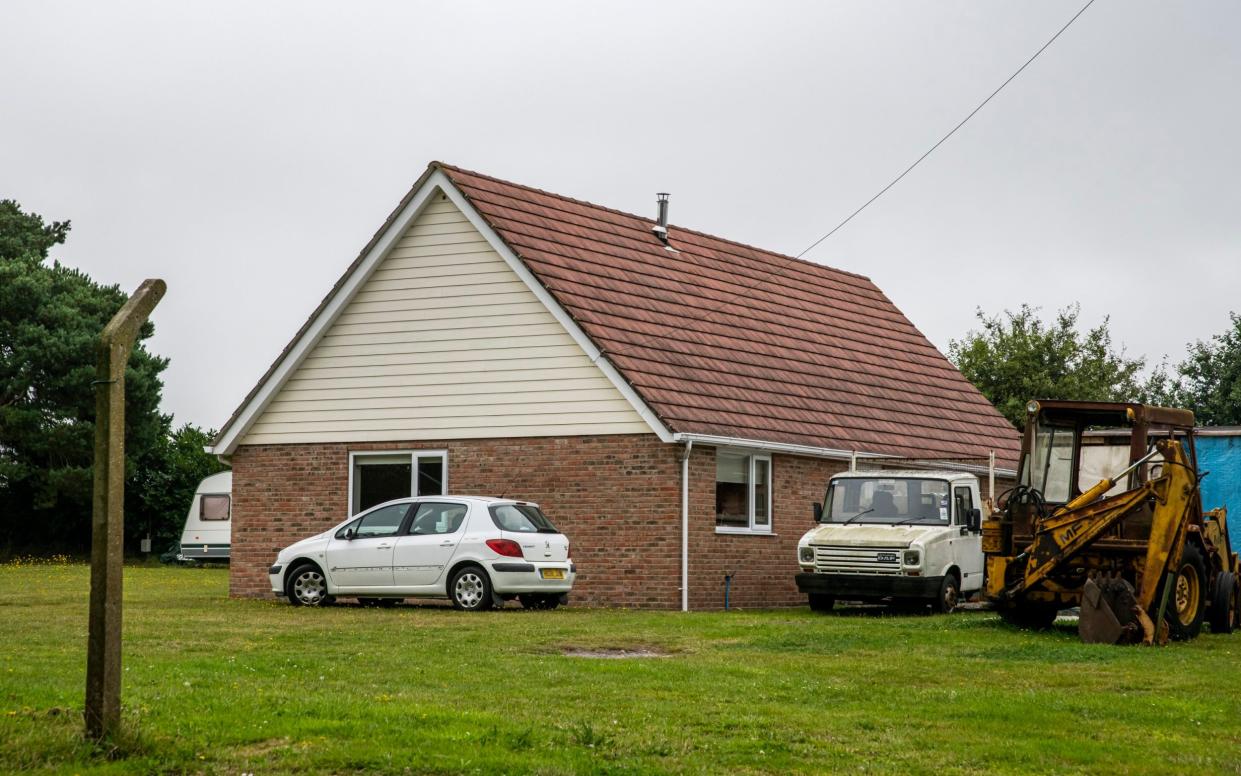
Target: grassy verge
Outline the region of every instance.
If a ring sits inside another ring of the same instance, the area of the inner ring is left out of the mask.
[[[88,573],[83,565],[0,566],[0,769],[82,773],[479,772],[934,772],[1241,773],[1241,636],[1213,636],[1159,650],[1081,645],[1069,630],[1043,635],[1014,631],[985,613],[936,617],[820,616],[804,610],[689,614],[565,609],[553,612],[506,611],[471,615],[433,607],[295,609],[276,602],[226,600],[226,570],[129,567],[125,581],[124,736],[104,747],[80,740]],[[565,648],[648,648],[666,657],[612,660],[565,656]]]

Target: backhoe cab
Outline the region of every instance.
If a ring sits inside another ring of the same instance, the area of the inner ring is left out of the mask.
[[[1196,637],[1207,619],[1215,632],[1231,632],[1239,623],[1239,562],[1229,543],[1224,509],[1203,512],[1193,437],[1194,416],[1191,411],[1126,403],[1031,401],[1024,438],[1018,483],[983,525],[982,545],[986,567],[985,595],[1007,620],[1029,627],[1048,627],[1061,609],[1080,605],[1079,632],[1085,642],[1154,643]]]

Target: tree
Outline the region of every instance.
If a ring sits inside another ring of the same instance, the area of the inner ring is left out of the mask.
[[[978,309],[977,317],[982,326],[981,331],[971,331],[962,340],[949,343],[949,358],[972,383],[1019,429],[1024,428],[1027,402],[1032,399],[1062,399],[1116,401],[1132,401],[1144,391],[1137,378],[1145,363],[1143,359],[1130,359],[1114,349],[1107,319],[1095,328],[1082,332],[1078,329],[1079,306],[1075,305],[1058,312],[1053,322],[1043,322],[1038,315],[1038,309],[1024,304],[1015,312],[1006,310],[1000,315],[990,317]]]
[[[1159,403],[1194,410],[1197,424],[1210,426],[1227,425],[1241,425],[1241,315],[1232,312],[1230,328],[1206,341],[1198,341],[1188,346],[1187,358],[1178,364],[1173,375],[1169,375],[1164,367],[1157,369],[1151,380],[1153,400]]]
[[[95,401],[94,379],[95,344],[102,328],[128,298],[117,286],[101,286],[83,273],[47,259],[51,248],[64,242],[70,230],[69,221],[46,224],[39,215],[24,213],[16,201],[0,200],[0,548],[80,551],[89,546]],[[132,484],[140,467],[169,434],[171,419],[159,411],[162,386],[160,375],[169,362],[148,352],[141,343],[154,333],[149,321],[143,328],[126,372],[126,480]]]

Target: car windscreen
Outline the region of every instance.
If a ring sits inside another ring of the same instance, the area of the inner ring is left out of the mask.
[[[911,524],[947,524],[949,517],[949,484],[946,480],[915,478],[877,478],[842,478],[833,481],[829,487],[824,522],[834,523]]]
[[[489,511],[496,527],[503,531],[527,533],[557,533],[556,529],[537,507],[523,504],[501,504],[489,506]]]

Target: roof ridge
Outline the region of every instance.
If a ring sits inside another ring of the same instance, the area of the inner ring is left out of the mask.
[[[645,223],[655,224],[654,220],[637,214],[520,183],[508,180],[443,162],[437,160],[429,163],[433,166],[462,173],[508,186],[529,191],[584,206],[639,220]],[[675,224],[670,224],[668,229],[675,229],[707,239],[718,241],[821,270],[825,270],[851,276],[873,283],[869,276],[799,257],[786,254]]]

